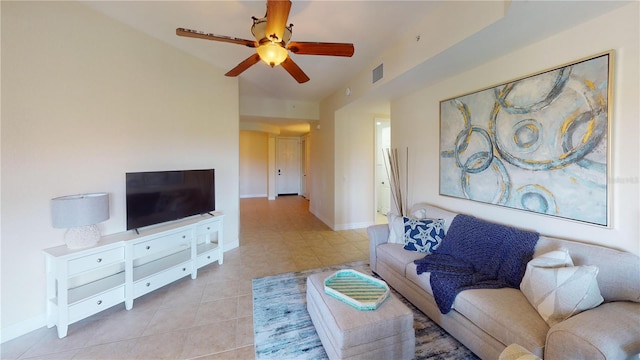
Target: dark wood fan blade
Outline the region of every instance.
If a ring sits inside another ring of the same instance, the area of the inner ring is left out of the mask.
[[[281,63],[281,66],[294,78],[300,83],[304,83],[310,80],[310,79],[296,63],[289,57],[287,57],[284,62]]]
[[[292,52],[299,55],[315,55],[338,56],[351,57],[354,53],[354,45],[349,43],[337,43],[315,42],[290,42],[287,47]]]
[[[271,40],[273,35],[277,38],[277,42],[283,41],[283,37],[284,31],[291,7],[291,1],[287,0],[267,0],[267,13],[266,36]]]
[[[209,33],[204,33],[199,31],[183,28],[176,28],[176,35],[180,36],[196,38],[217,41],[225,42],[243,45],[253,48],[257,47],[256,41],[225,36],[217,35]]]
[[[239,75],[253,65],[260,61],[260,56],[256,53],[251,56],[240,63],[234,68],[229,71],[225,75],[230,77],[234,77]]]

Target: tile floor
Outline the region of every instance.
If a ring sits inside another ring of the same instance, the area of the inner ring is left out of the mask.
[[[68,337],[58,339],[55,327],[50,329],[45,327],[1,345],[0,359],[254,359],[251,278],[368,259],[368,242],[365,229],[342,231],[333,231],[308,212],[308,202],[300,196],[286,196],[270,202],[266,198],[240,199],[240,246],[225,253],[223,265],[212,264],[199,270],[197,279],[184,278],[154,292],[135,300],[133,309],[127,312],[122,304],[69,326]]]

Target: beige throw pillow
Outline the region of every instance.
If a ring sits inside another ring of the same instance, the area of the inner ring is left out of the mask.
[[[389,231],[388,243],[405,244],[404,237],[404,223],[403,216],[399,215],[389,212],[387,215]]]
[[[604,300],[601,295],[596,279],[599,269],[595,266],[574,266],[567,249],[560,249],[542,255],[533,259],[528,263],[526,271],[520,286],[521,290],[528,300],[546,322],[552,326],[576,314],[600,305]]]

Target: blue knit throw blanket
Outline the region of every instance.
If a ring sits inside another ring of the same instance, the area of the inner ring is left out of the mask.
[[[459,214],[453,220],[445,237],[436,252],[422,259],[414,261],[417,265],[417,273],[430,272],[430,282],[435,300],[441,313],[445,314],[449,312],[457,294],[465,289],[492,288],[500,288],[507,287],[518,288],[526,269],[526,265],[532,257],[539,235],[535,232],[526,231],[484,221],[471,216]]]

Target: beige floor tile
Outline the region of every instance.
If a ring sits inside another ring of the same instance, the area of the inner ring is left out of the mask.
[[[247,317],[241,317],[237,319],[236,337],[236,348],[240,348],[246,346],[253,345],[254,341],[253,334],[254,334],[253,325],[253,319],[252,315]]]
[[[44,327],[17,338],[0,344],[0,358],[4,360],[10,360],[17,359],[27,351],[51,332],[55,332],[55,328],[49,329]]]
[[[138,341],[138,339],[133,339],[129,340],[119,341],[99,345],[91,346],[78,350],[73,357],[74,360],[91,359],[103,359],[107,360],[120,359],[128,359],[132,357],[131,353]]]
[[[133,304],[133,308],[138,309],[151,309],[155,310],[161,308],[168,291],[169,287],[163,287],[152,292],[135,299],[134,298]]]
[[[214,281],[207,283],[200,301],[205,302],[238,296],[239,281]]]
[[[64,351],[59,353],[43,355],[43,356],[30,357],[28,358],[21,357],[21,359],[36,360],[69,360],[74,359],[75,356],[77,352],[83,349],[76,349],[74,350]]]
[[[157,310],[143,334],[145,336],[155,334],[164,333],[178,329],[182,329],[190,327],[194,324],[195,317],[198,310],[197,306],[192,307],[176,307],[162,308]]]
[[[241,360],[247,360],[254,359],[255,357],[255,349],[253,345],[251,346],[243,347],[239,349],[236,350],[236,359]]]
[[[240,317],[252,316],[253,312],[253,298],[252,294],[248,294],[246,295],[238,296],[237,305],[237,316]]]
[[[134,339],[143,335],[144,331],[150,323],[157,310],[154,308],[136,306],[133,309],[115,314],[109,318],[97,320],[96,323],[97,327],[93,337],[87,342],[86,346],[93,346],[128,339]]]
[[[161,334],[159,334],[138,338],[136,343],[130,351],[130,359],[178,359],[180,358],[188,336],[188,331],[174,331]]]
[[[199,356],[188,358],[186,359],[201,360],[232,360],[237,359],[237,354],[238,350],[236,349],[232,349],[234,350],[225,351],[213,354],[203,355],[204,356]],[[252,355],[251,359],[255,358]]]
[[[237,316],[238,302],[237,297],[229,298],[200,303],[195,319],[194,326],[198,326],[207,325],[224,321],[235,319],[239,316]]]
[[[235,343],[237,324],[237,319],[222,322],[211,325],[196,327],[189,329],[183,352],[181,358],[189,358],[236,349]]]
[[[76,323],[69,326],[67,336],[61,339],[58,338],[56,328],[47,329],[46,334],[32,347],[23,354],[20,358],[40,357],[46,355],[50,355],[83,348],[94,335],[97,327],[97,320],[87,320],[85,321]]]
[[[199,304],[201,302],[206,285],[203,282],[193,281],[189,275],[167,286],[168,287],[166,295],[165,295],[162,303],[162,307],[176,307],[180,306],[185,307]]]
[[[252,283],[251,278],[247,278],[238,282],[238,295],[240,296],[247,295],[251,295],[252,293]]]

